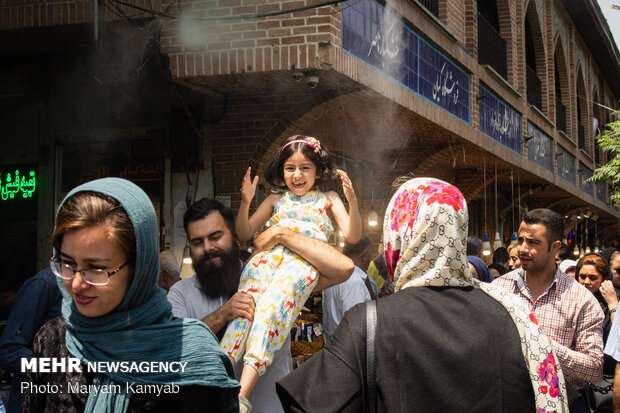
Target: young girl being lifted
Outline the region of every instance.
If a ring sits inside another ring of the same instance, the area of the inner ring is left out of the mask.
[[[284,194],[271,194],[262,202],[253,215],[249,218],[249,208],[257,187],[258,176],[251,180],[251,167],[247,171],[242,182],[241,202],[234,232],[241,243],[249,240],[257,230],[267,222],[271,225],[279,225],[327,242],[333,229],[329,214],[335,219],[347,242],[356,243],[360,240],[362,226],[356,196],[351,181],[345,172],[335,168],[327,151],[316,138],[297,135],[290,137],[266,167],[265,178],[272,185],[285,189]],[[238,318],[230,322],[221,343],[222,348],[235,363],[245,352],[240,395],[247,399],[259,377],[271,363],[275,354],[286,341],[296,317],[318,281],[318,274],[315,268],[294,252],[279,244],[272,249],[253,256],[242,272],[238,291],[253,295],[255,306],[253,322],[243,318]],[[335,191],[322,192],[317,187],[337,178],[341,178],[344,194],[349,204],[349,213]]]

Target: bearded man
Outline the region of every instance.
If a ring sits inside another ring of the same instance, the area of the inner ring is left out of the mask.
[[[234,235],[234,212],[217,201],[209,198],[203,198],[190,206],[184,215],[184,227],[188,238],[195,275],[191,278],[179,281],[170,290],[168,296],[174,316],[180,318],[193,318],[201,320],[220,338],[229,322],[238,317],[253,319],[255,303],[252,296],[237,291],[240,276],[243,266],[239,254],[239,247]],[[344,281],[350,276],[354,268],[352,261],[324,242],[278,226],[273,226],[259,235],[254,242],[254,252],[270,249],[279,243],[300,255],[314,266],[320,274],[315,292]],[[275,390],[275,382],[291,372],[292,366],[289,337],[264,375],[259,378],[250,398],[254,413],[283,411]],[[241,362],[235,367],[239,378],[243,366]]]

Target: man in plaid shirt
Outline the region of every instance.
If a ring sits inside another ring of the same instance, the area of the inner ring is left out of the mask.
[[[604,317],[602,310],[595,297],[573,278],[569,277],[556,267],[555,257],[560,247],[564,231],[563,219],[559,214],[547,209],[535,209],[526,214],[519,228],[518,237],[518,250],[522,267],[494,280],[494,283],[521,297],[536,317],[541,328],[553,342],[555,356],[563,371],[569,390],[570,412],[589,412],[584,399],[575,391],[583,388],[585,382],[596,382],[602,374],[603,353],[602,324]]]

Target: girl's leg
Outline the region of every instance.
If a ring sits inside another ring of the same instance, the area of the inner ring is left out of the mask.
[[[275,271],[272,282],[263,295],[255,310],[255,321],[249,334],[246,353],[243,360],[245,364],[241,382],[241,395],[249,394],[244,387],[244,382],[248,383],[250,391],[258,378],[272,362],[274,355],[282,346],[290,333],[292,326],[304,303],[308,298],[318,279],[318,273],[313,267],[295,253],[285,249],[286,253],[285,259]],[[246,372],[248,368],[254,369],[254,374],[249,374],[246,382]]]
[[[275,266],[279,261],[280,252],[279,254],[272,250],[256,255],[248,262],[241,275],[238,291],[252,295],[256,305],[260,300],[260,298],[266,290],[271,280]],[[245,351],[247,337],[253,323],[247,319],[238,317],[229,323],[220,344],[225,353],[230,357],[233,364],[240,359]]]
[[[241,388],[239,394],[249,400],[250,395],[258,380],[259,374],[257,370],[253,367],[246,364],[243,368],[242,374],[240,380],[240,384]]]

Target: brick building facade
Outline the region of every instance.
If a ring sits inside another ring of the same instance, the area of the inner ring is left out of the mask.
[[[53,206],[67,188],[86,178],[105,175],[106,156],[128,159],[118,170],[144,184],[159,208],[163,245],[179,252],[184,245],[177,223],[185,200],[197,194],[216,195],[236,209],[240,182],[249,165],[261,175],[261,168],[286,137],[296,134],[314,135],[334,153],[337,163],[351,174],[360,202],[367,233],[379,244],[382,225],[367,227],[367,215],[372,209],[381,215],[391,195],[391,182],[399,175],[434,176],[458,185],[470,205],[470,233],[480,236],[497,230],[506,241],[526,209],[549,207],[565,215],[572,240],[582,245],[608,244],[618,234],[618,213],[608,202],[607,184],[586,184],[585,179],[608,158],[596,148],[594,120],[603,125],[611,120],[609,109],[620,108],[620,57],[599,7],[591,1],[552,0],[391,0],[384,4],[371,0],[334,1],[188,0],[177,2],[134,0],[119,2],[1,0],[0,5],[0,51],[8,60],[0,90],[8,151],[0,156],[0,164],[37,163],[42,183],[37,212],[38,263],[48,252],[45,237],[51,221]],[[92,167],[71,174],[68,154],[81,154]],[[144,173],[147,164],[160,173]],[[261,196],[270,190],[261,180]]]

